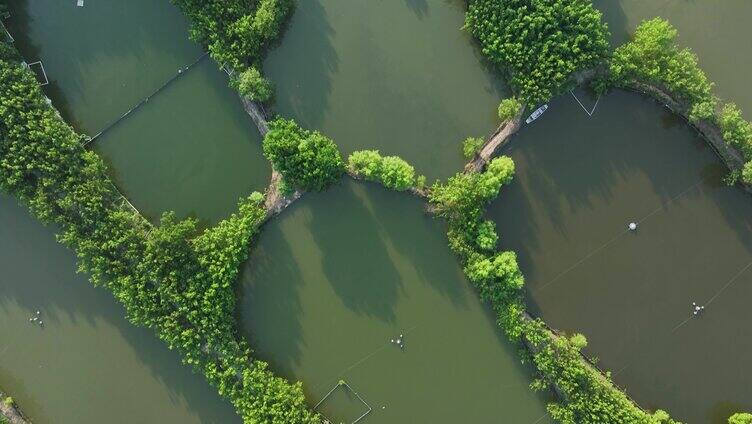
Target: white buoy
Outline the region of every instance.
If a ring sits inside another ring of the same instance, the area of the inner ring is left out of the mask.
[[[633,222],[630,222],[628,226],[629,230],[633,231],[637,229],[637,224]]]

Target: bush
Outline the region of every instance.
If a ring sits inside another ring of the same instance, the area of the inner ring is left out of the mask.
[[[723,108],[719,118],[719,124],[723,134],[725,141],[741,151],[746,159],[752,159],[752,124],[742,118],[741,112],[734,103],[727,103]]]
[[[302,129],[292,120],[280,118],[269,123],[269,130],[263,141],[263,151],[266,158],[270,160],[275,170],[282,174],[285,183],[289,188],[317,191],[322,191],[334,182],[339,179],[344,171],[344,164],[337,148],[333,141],[318,132]]]
[[[521,102],[514,97],[510,97],[502,100],[498,108],[498,115],[501,121],[507,121],[512,119],[516,117],[520,112],[522,108]]]
[[[470,159],[474,157],[481,149],[485,142],[483,138],[475,137],[467,137],[463,142],[463,154],[466,159]]]
[[[248,98],[253,101],[262,102],[262,103],[268,101],[271,97],[273,90],[271,83],[263,77],[259,71],[254,66],[239,73],[238,77],[232,79],[231,82],[232,87],[239,91],[241,95]]]
[[[361,177],[367,180],[376,181],[381,183],[387,188],[401,191],[406,190],[416,185],[416,181],[414,168],[401,158],[394,156],[382,157],[377,150],[366,150],[362,151],[357,151],[351,154],[348,160],[348,170],[357,177]],[[423,177],[423,184],[425,184],[425,177]]]
[[[741,180],[746,184],[752,184],[752,161],[747,161],[744,166],[741,173]]]
[[[573,73],[593,66],[606,58],[609,48],[607,27],[601,20],[601,15],[588,0],[551,0],[541,1],[519,0],[470,0],[467,11],[465,26],[481,43],[483,54],[493,63],[502,67],[510,84],[523,102],[529,104],[543,103],[563,90],[564,85]]]
[[[729,424],[752,424],[752,414],[746,413],[737,413],[733,415],[728,420]]]

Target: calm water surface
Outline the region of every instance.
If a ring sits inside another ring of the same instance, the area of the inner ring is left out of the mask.
[[[469,136],[484,136],[497,126],[496,107],[506,93],[499,80],[480,64],[481,58],[469,35],[460,29],[464,23],[464,2],[412,0],[397,1],[339,0],[310,0],[299,2],[279,47],[271,52],[265,64],[265,71],[277,86],[276,110],[308,127],[319,129],[334,139],[345,153],[360,149],[378,149],[385,154],[396,154],[411,163],[430,180],[451,175],[462,168],[461,141]]]
[[[94,288],[84,275],[76,274],[75,255],[55,241],[53,229],[44,227],[10,197],[0,194],[0,344],[0,385],[11,394],[34,423],[44,424],[159,423],[235,423],[240,421],[230,404],[219,397],[203,378],[181,364],[179,355],[171,351],[147,329],[136,328],[125,320],[123,310],[107,290]],[[45,327],[28,322],[38,309]]]
[[[515,348],[506,340],[463,276],[462,271],[447,246],[441,223],[424,213],[422,203],[406,194],[388,192],[378,186],[347,181],[325,193],[307,195],[264,229],[242,275],[242,324],[257,353],[287,378],[302,380],[311,403],[317,403],[341,378],[348,382],[375,410],[364,423],[396,423],[423,422],[440,423],[504,421],[518,423],[547,422],[543,399],[530,390],[531,370],[521,365]],[[322,412],[336,422],[351,422],[365,407],[343,390],[338,390],[320,406]],[[403,333],[405,350],[389,342]]]
[[[527,279],[530,305],[553,326],[569,332],[582,331],[590,341],[588,353],[599,358],[603,367],[613,371],[617,381],[644,407],[666,409],[682,421],[694,423],[723,423],[733,410],[752,409],[752,360],[752,330],[746,318],[752,291],[752,245],[752,199],[739,189],[726,187],[720,181],[726,170],[702,140],[658,104],[633,94],[617,92],[602,98],[592,119],[568,95],[555,100],[543,118],[521,131],[507,151],[517,163],[517,177],[492,206],[489,214],[498,224],[503,248],[517,251]],[[692,317],[692,301],[708,305],[705,314],[698,319]],[[628,222],[640,222],[637,232],[626,231]]]

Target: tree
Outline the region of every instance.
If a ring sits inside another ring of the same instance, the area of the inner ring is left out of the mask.
[[[474,155],[478,153],[482,146],[483,146],[484,142],[483,138],[477,137],[467,137],[463,142],[463,154],[466,159],[471,159]]]
[[[510,97],[502,100],[498,108],[498,115],[501,121],[507,121],[512,119],[518,115],[521,112],[522,106],[521,102],[514,97]]]
[[[272,84],[262,76],[260,72],[255,67],[251,67],[239,73],[238,77],[232,79],[232,87],[238,90],[241,95],[254,101],[265,102],[269,100],[273,92]]]
[[[289,188],[317,191],[321,191],[340,178],[344,170],[344,164],[337,148],[333,141],[318,132],[302,129],[292,120],[280,118],[269,123],[269,130],[263,141],[263,150],[264,154],[276,170],[282,174],[285,183]]]
[[[719,124],[723,134],[725,141],[741,151],[746,159],[752,159],[752,124],[744,119],[738,107],[733,103],[727,103],[723,108],[719,118]]]
[[[386,188],[402,191],[414,186],[416,181],[414,168],[404,160],[396,156],[388,156],[384,157],[376,150],[366,150],[362,151],[357,151],[351,154],[348,160],[348,170],[354,175],[368,180],[381,182]]]
[[[729,424],[752,424],[752,414],[748,413],[737,413],[733,415],[728,419]]]

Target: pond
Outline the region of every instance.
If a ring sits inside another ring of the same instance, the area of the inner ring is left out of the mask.
[[[276,85],[276,110],[284,116],[295,118],[301,125],[320,130],[334,139],[345,154],[361,149],[379,149],[383,154],[398,155],[412,164],[431,181],[436,178],[444,178],[460,170],[466,161],[462,158],[461,141],[470,136],[479,137],[487,135],[499,124],[495,109],[507,92],[493,72],[482,66],[480,53],[469,35],[461,29],[464,23],[464,0],[436,1],[414,0],[378,2],[368,1],[312,0],[297,2],[294,14],[278,47],[271,51],[265,63],[265,72]]]
[[[752,348],[752,330],[744,321],[752,291],[752,202],[747,193],[721,183],[726,170],[708,146],[688,126],[654,102],[631,93],[615,92],[601,99],[591,119],[568,94],[553,101],[546,115],[517,134],[506,151],[518,165],[515,180],[492,206],[488,215],[497,222],[502,246],[517,252],[527,280],[530,307],[556,329],[585,333],[590,343],[586,353],[598,357],[603,368],[613,371],[615,381],[646,408],[665,408],[681,421],[695,423],[724,423],[730,412],[752,408],[751,364],[747,359]],[[692,314],[692,301],[708,307],[699,319]],[[626,230],[629,222],[639,223],[636,232]],[[580,92],[587,107],[593,101]]]
[[[408,194],[389,192],[378,186],[348,180],[322,194],[308,194],[263,229],[242,276],[241,311],[243,328],[259,357],[270,362],[272,369],[291,379],[303,381],[308,399],[315,405],[342,378],[374,409],[365,423],[425,422],[440,423],[471,422],[493,422],[503,415],[508,422],[547,422],[544,398],[530,391],[531,369],[521,365],[516,348],[508,342],[463,275],[461,268],[446,244],[443,224],[425,213],[422,202]],[[337,390],[320,405],[320,411],[335,422],[352,422],[366,407],[345,390]],[[403,348],[390,341],[403,335]]]
[[[76,274],[75,254],[56,242],[53,228],[45,228],[11,197],[0,194],[0,257],[0,386],[11,394],[34,423],[43,424],[53,423],[84,424],[149,422],[172,423],[240,423],[239,418],[230,404],[222,399],[206,381],[181,363],[179,354],[172,352],[147,329],[133,327],[124,317],[125,312],[106,289],[93,287],[84,274]],[[28,321],[38,310],[44,326]]]

